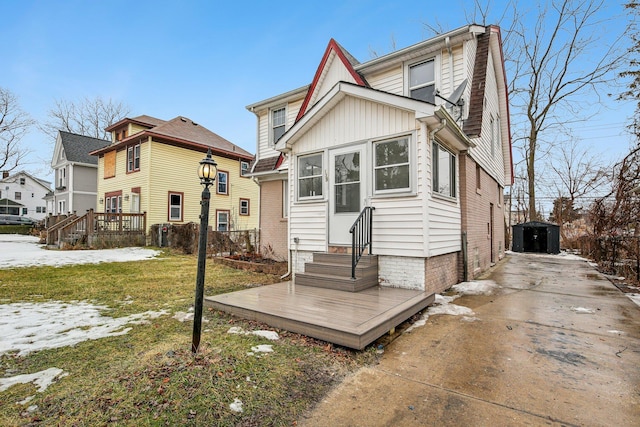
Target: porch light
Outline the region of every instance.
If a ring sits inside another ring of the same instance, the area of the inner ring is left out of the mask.
[[[194,315],[194,320],[192,342],[192,353],[196,353],[200,344],[204,291],[205,265],[207,250],[210,193],[209,186],[213,185],[217,176],[217,163],[211,158],[211,150],[209,147],[206,157],[200,161],[200,165],[198,169],[198,175],[201,183],[204,187],[201,198],[200,230],[199,235],[198,255]]]
[[[217,163],[212,159],[211,154],[211,150],[209,147],[206,157],[200,161],[200,165],[198,169],[198,175],[201,181],[201,184],[206,188],[214,183],[217,173]]]

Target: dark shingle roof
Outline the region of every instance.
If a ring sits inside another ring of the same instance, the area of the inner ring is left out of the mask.
[[[98,158],[89,154],[92,151],[97,150],[110,144],[110,141],[86,136],[71,133],[63,131],[60,131],[61,141],[67,160],[73,162],[97,165],[98,161]]]

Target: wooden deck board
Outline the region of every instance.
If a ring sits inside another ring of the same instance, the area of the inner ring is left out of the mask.
[[[295,285],[291,282],[283,282],[278,284],[259,287],[205,298],[205,305],[245,318],[260,321],[275,327],[303,334],[352,348],[361,349],[433,302],[434,295],[420,291],[382,287],[376,287],[357,292],[348,292],[331,289]]]

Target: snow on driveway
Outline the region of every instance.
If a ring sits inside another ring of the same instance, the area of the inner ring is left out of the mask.
[[[0,269],[6,268],[36,266],[59,266],[77,264],[86,264],[106,262],[119,262],[136,261],[154,258],[158,255],[160,251],[138,247],[96,250],[46,250],[43,245],[38,244],[38,237],[12,234],[0,234]]]

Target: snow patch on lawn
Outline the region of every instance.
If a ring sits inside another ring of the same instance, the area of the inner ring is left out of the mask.
[[[243,411],[243,403],[240,399],[236,398],[235,397],[234,402],[232,402],[229,406],[230,410],[237,413],[242,413]]]
[[[21,384],[34,383],[38,388],[37,392],[43,392],[56,380],[68,375],[62,369],[56,368],[48,368],[48,369],[31,374],[16,375],[16,376],[5,378],[0,378],[0,392],[4,391],[16,384]],[[27,404],[33,397],[27,399],[18,403]]]
[[[96,250],[47,250],[44,245],[38,244],[38,237],[9,234],[10,235],[0,235],[0,268],[9,268],[35,266],[60,266],[78,264],[94,264],[104,262],[124,262],[151,259],[157,256],[160,251],[138,247]]]
[[[254,335],[274,341],[280,338],[277,332],[265,330],[247,331],[240,327],[235,326],[230,328],[227,333],[231,334],[248,335]]]
[[[127,334],[132,328],[125,325],[146,323],[151,319],[167,314],[166,310],[144,312],[118,318],[113,318],[101,315],[101,311],[108,310],[106,306],[99,306],[84,302],[63,303],[54,301],[43,303],[16,303],[0,305],[0,355],[17,351],[19,357],[38,350],[71,346],[84,341]]]

